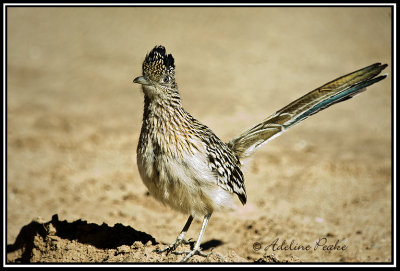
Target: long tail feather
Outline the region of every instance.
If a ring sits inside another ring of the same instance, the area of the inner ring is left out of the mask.
[[[270,116],[262,122],[256,125],[230,141],[228,145],[240,158],[248,156],[257,148],[272,139],[278,136],[288,129],[310,116],[334,104],[351,98],[365,90],[367,86],[369,86],[386,78],[386,75],[377,76],[387,67],[387,64],[376,63],[369,66],[338,78],[310,92],[286,106]]]

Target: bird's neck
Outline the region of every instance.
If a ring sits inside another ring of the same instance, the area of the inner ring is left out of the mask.
[[[160,150],[177,155],[183,151],[186,152],[194,152],[192,151],[199,148],[195,145],[198,143],[193,143],[193,127],[191,122],[192,116],[183,109],[180,103],[171,103],[170,101],[149,99],[149,98],[145,96],[145,101],[141,136],[140,140],[144,142],[153,142],[152,144],[157,145]],[[178,153],[178,147],[183,148]]]
[[[145,94],[144,101],[144,111],[143,120],[148,119],[155,118],[161,121],[170,121],[176,118],[184,117],[184,113],[186,113],[182,106],[181,102],[179,98],[170,99],[166,99],[149,97]]]
[[[143,124],[143,129],[153,129],[162,134],[186,134],[191,127],[191,118],[190,114],[185,111],[182,106],[180,100],[151,99],[145,95],[144,103]]]

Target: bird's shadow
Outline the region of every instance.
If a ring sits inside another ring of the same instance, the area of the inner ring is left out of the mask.
[[[204,250],[213,249],[224,244],[224,242],[220,240],[216,239],[212,239],[210,240],[205,242],[200,245],[201,250]],[[192,240],[194,239],[189,239],[189,245],[191,250],[193,250],[195,246],[196,241]],[[167,243],[164,243],[164,245],[167,245]]]
[[[206,250],[215,248],[224,244],[225,243],[220,240],[216,239],[212,239],[210,240],[205,242],[200,245],[201,249]]]

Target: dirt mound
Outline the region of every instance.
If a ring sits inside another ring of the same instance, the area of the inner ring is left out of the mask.
[[[54,215],[51,221],[45,222],[38,220],[33,221],[22,228],[14,244],[7,246],[7,259],[9,263],[70,263],[74,262],[85,263],[92,263],[121,262],[125,263],[156,262],[179,262],[183,256],[171,254],[165,255],[156,253],[155,250],[163,246],[156,241],[151,235],[120,224],[116,224],[112,227],[106,224],[99,225],[80,220],[72,222],[60,221],[58,215]],[[195,256],[189,262],[247,262],[249,261],[237,255],[233,251],[226,255],[222,255],[218,253],[213,253],[207,258]],[[263,258],[257,259],[255,263],[267,263],[288,262],[278,260],[274,255],[267,255]],[[219,242],[210,240],[202,245],[202,249],[208,249],[218,245]],[[192,249],[195,242],[190,242],[190,245],[183,245],[176,250],[181,251]]]

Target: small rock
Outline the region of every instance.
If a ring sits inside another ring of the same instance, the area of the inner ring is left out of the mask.
[[[117,248],[117,252],[118,254],[125,253],[129,253],[130,251],[130,247],[126,245],[123,245]]]
[[[144,245],[147,246],[151,246],[152,245],[152,241],[150,240]]]
[[[56,234],[56,229],[52,223],[51,222],[48,226],[48,231],[47,231],[50,236],[55,236]]]
[[[136,249],[143,248],[144,247],[143,243],[139,241],[135,241],[131,247],[131,248]]]

